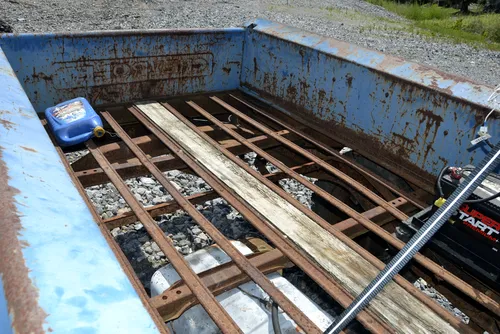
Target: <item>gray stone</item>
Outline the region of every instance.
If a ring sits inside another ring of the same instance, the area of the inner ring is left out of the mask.
[[[166,202],[160,197],[154,197],[152,201],[153,204],[156,205],[160,204],[164,202]]]
[[[186,246],[190,246],[191,244],[191,242],[186,239],[182,239],[184,240],[180,240],[178,243],[178,246],[182,247]]]
[[[152,249],[156,252],[162,251],[161,250],[155,241],[154,243],[153,241],[152,245]]]
[[[197,238],[201,239],[199,240],[208,241],[209,239],[209,238],[205,233],[201,233],[197,235]]]
[[[152,178],[142,177],[141,176],[140,181],[141,183],[147,185],[154,185],[155,183],[155,182]]]
[[[192,233],[196,235],[202,233],[202,230],[198,227],[196,226],[192,228],[191,231]]]
[[[183,233],[178,233],[172,236],[173,241],[174,240],[178,241],[186,238],[186,235]]]

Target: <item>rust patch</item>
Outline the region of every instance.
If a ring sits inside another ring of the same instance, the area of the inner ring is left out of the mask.
[[[20,145],[21,148],[27,151],[33,152],[37,153],[38,151],[32,148],[23,146]]]
[[[346,82],[348,87],[351,88],[352,86],[353,77],[352,76],[348,74],[347,76],[346,74]]]
[[[0,115],[7,114],[12,114],[12,112],[11,111],[2,109],[1,111],[0,109]]]
[[[420,115],[424,118],[430,120],[429,124],[430,123],[434,123],[438,128],[443,121],[443,120],[442,116],[434,114],[431,110],[421,109],[419,109],[415,112]]]
[[[394,138],[393,142],[396,147],[395,151],[402,157],[408,158],[410,154],[411,153],[415,151],[415,141],[412,139],[396,133],[392,133],[392,137]]]
[[[35,72],[35,68],[33,68],[33,73],[31,78],[34,79],[41,79],[45,81],[53,81],[53,80],[52,76],[50,76],[42,72],[37,73]]]
[[[225,67],[222,68],[222,69],[225,73],[230,74],[231,70],[231,68]]]
[[[14,72],[14,71],[11,70],[10,67],[6,67],[2,66],[0,68],[0,73],[7,74],[5,75],[11,76],[15,78],[16,76]]]
[[[425,126],[423,138],[423,141],[428,143],[424,151],[423,162],[424,164],[426,160],[430,151],[434,151],[433,147],[437,134],[439,128],[443,120],[442,116],[438,115],[434,113],[430,110],[422,109],[417,109],[415,113],[421,117],[420,124],[425,122]],[[432,138],[428,138],[431,132],[433,133]]]
[[[20,192],[16,189],[8,185],[9,178],[7,172],[7,168],[2,158],[3,149],[0,145],[0,226],[3,230],[0,234],[0,248],[2,251],[2,261],[0,261],[0,273],[2,276],[9,314],[12,320],[13,331],[17,333],[44,333],[43,324],[47,315],[45,311],[38,306],[38,291],[28,276],[29,272],[22,255],[22,247],[28,246],[18,239],[22,226],[16,209],[14,196]]]
[[[14,128],[16,124],[12,122],[6,120],[0,119],[0,124],[1,124],[8,130],[10,130]]]

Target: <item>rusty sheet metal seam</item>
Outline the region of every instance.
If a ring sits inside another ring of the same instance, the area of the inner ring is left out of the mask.
[[[155,125],[134,106],[128,110],[170,149],[190,167],[194,171],[199,175],[223,198],[231,205],[258,230],[263,234],[286,256],[309,276],[333,298],[339,302],[343,307],[347,307],[352,301],[353,297],[330,276],[307,257],[297,250],[295,246],[280,233],[268,226],[268,223],[253,210],[245,205],[245,201],[241,199],[228,187],[199,164],[172,140],[159,128]],[[392,329],[369,310],[364,310],[358,314],[358,319],[366,328],[375,333],[395,333]]]
[[[236,265],[252,279],[257,284],[303,329],[309,333],[322,333],[322,331],[295,305],[261,272],[233,245],[228,240],[218,229],[185,198],[150,160],[140,148],[134,143],[128,135],[112,117],[105,111],[102,115],[113,129],[120,137],[139,160],[165,188],[182,209],[188,213],[195,221],[213,240],[233,261]]]
[[[264,178],[257,172],[226,150],[214,140],[200,131],[188,120],[174,108],[167,103],[162,103],[162,105],[181,121],[189,127],[204,139],[214,146],[228,158],[267,186],[289,202],[303,213],[356,252],[380,270],[384,267],[383,262],[378,259],[372,254],[328,223],[315,213],[308,209],[280,187],[276,185]],[[432,310],[442,318],[451,324],[454,328],[460,328],[463,332],[469,329],[449,312],[434,302],[401,276],[397,275],[394,280],[414,297]],[[360,221],[365,219],[362,215],[358,213],[361,216]]]
[[[400,250],[404,247],[405,243],[396,238],[384,229],[362,215],[312,183],[294,172],[289,170],[287,166],[254,145],[246,142],[244,138],[228,128],[197,106],[196,110],[204,115],[203,116],[214,122],[240,142],[252,149],[256,149],[257,153],[265,158],[292,177],[316,193],[331,204],[338,208],[396,248]],[[413,257],[416,261],[445,281],[463,292],[468,296],[496,314],[500,314],[500,305],[490,297],[481,292],[424,256],[419,252]],[[243,114],[218,98],[211,98],[216,102],[239,117]],[[251,124],[256,124],[257,127],[266,133],[270,130],[262,126],[245,115],[243,119]],[[388,205],[380,205],[387,211],[388,207],[394,207],[389,201]],[[398,209],[406,218],[407,216]],[[288,142],[285,138],[282,142]],[[194,108],[193,104],[190,105]]]
[[[173,245],[172,241],[168,238],[160,228],[134,196],[132,192],[100,151],[96,144],[90,139],[86,144],[89,150],[108,177],[146,229],[148,233],[158,245],[161,250],[176,270],[179,275],[186,283],[197,297],[201,304],[223,333],[240,333],[241,329],[235,324],[233,320],[219,303],[213,295],[202,282],[183,257],[178,252]]]
[[[411,195],[400,189],[397,189],[392,186],[386,181],[361,165],[344,157],[337,152],[324,145],[299,129],[294,129],[282,121],[263,111],[248,102],[241,99],[230,93],[230,97],[231,97],[250,108],[255,112],[265,117],[286,129],[292,132],[315,145],[325,151],[334,156],[341,161],[382,185],[392,192],[405,199],[422,210],[426,206],[422,203],[411,198]]]

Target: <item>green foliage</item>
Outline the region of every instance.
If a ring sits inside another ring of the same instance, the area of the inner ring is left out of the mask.
[[[415,26],[427,30],[423,33],[431,36],[437,34],[443,36],[448,37],[457,42],[466,42],[482,44],[491,49],[500,50],[500,14],[487,14],[461,15],[457,9],[440,7],[436,5],[420,5],[416,3],[400,3],[388,0],[366,0],[370,3],[381,6],[408,19],[412,20]]]
[[[450,17],[458,11],[456,9],[440,7],[434,4],[432,5],[420,5],[416,2],[410,3],[401,3],[393,1],[387,0],[367,0],[368,2],[373,4],[378,5],[409,19],[417,21],[425,20],[438,19],[445,19]]]

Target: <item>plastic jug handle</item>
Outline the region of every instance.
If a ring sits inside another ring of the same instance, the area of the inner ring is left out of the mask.
[[[67,137],[67,135],[64,136],[65,143],[67,146],[71,146],[82,142],[85,141],[91,137],[92,137],[92,132],[88,132],[86,133],[80,134],[74,137]]]

